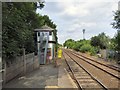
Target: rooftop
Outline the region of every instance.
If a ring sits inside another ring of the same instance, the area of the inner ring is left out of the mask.
[[[42,26],[41,28],[37,29],[34,30],[36,31],[53,31],[54,29],[46,25]]]

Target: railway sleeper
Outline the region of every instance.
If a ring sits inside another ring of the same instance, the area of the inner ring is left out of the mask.
[[[91,77],[89,76],[79,76],[81,77],[77,77],[77,79],[91,79]]]
[[[90,76],[86,73],[82,74],[79,72],[78,73],[74,73],[74,74],[76,77],[85,76]]]
[[[93,83],[89,83],[91,84],[81,84],[81,87],[84,88],[103,88],[98,85],[99,84]]]
[[[90,76],[87,74],[73,74],[77,77],[86,76]]]
[[[82,80],[77,80],[81,83],[85,83],[90,84],[91,83],[95,83],[95,81],[91,79],[89,80],[84,80],[86,79]]]

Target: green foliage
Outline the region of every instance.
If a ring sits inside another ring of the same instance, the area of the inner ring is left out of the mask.
[[[77,51],[79,51],[79,49],[82,45],[82,43],[76,41],[74,44],[73,49]]]
[[[120,11],[116,11],[115,13],[114,11],[114,22],[112,24],[113,28],[118,29],[120,29]]]
[[[34,34],[33,29],[39,26],[33,24],[38,22],[38,20],[36,20],[37,16],[35,12],[36,11],[35,6],[36,8],[35,3],[16,3],[11,2],[7,3],[2,3],[2,9],[3,7],[2,13],[3,21],[2,19],[3,23],[2,21],[3,24],[2,29],[3,27],[2,34],[2,39],[3,37],[2,41],[3,47],[2,45],[3,51],[2,49],[3,53],[3,56],[6,57],[12,57],[20,54],[22,46],[23,48],[24,46],[27,50],[25,51],[29,52],[29,50],[32,51],[34,50],[34,46],[30,47],[32,48],[27,49],[28,45],[28,42],[32,44],[34,44],[33,34],[33,32]]]
[[[93,47],[92,45],[90,52],[91,55],[96,55],[99,51],[100,49],[97,47]]]
[[[72,49],[75,42],[74,40],[70,39],[68,39],[68,41],[67,39],[63,45],[65,47],[66,46],[68,48]]]
[[[91,56],[92,55],[95,55],[96,53],[97,51],[98,53],[98,48],[96,48],[90,45],[90,40],[83,40],[75,41],[71,39],[69,39],[65,41],[64,46],[65,47],[69,47],[67,48],[73,49],[77,51],[83,52],[84,53],[89,52]]]
[[[95,36],[91,38],[91,45],[97,47],[99,46],[100,40],[98,36]]]
[[[116,36],[115,37],[116,49],[116,50],[120,51],[120,30],[118,30]]]
[[[97,48],[94,47],[89,44],[83,44],[85,45],[81,46],[80,51],[84,53],[87,52],[91,53],[89,54],[91,55],[95,55],[97,51]]]
[[[110,39],[110,40],[108,49],[113,50],[115,50],[116,46],[116,40],[117,39],[114,38]]]
[[[91,49],[91,45],[89,44],[84,44],[86,45],[82,45],[80,49],[80,51],[84,53],[90,51]]]
[[[113,28],[117,29],[117,33],[115,37],[115,41],[116,47],[115,49],[119,51],[120,51],[120,11],[116,11],[115,13],[114,11],[114,22],[112,24]]]
[[[91,45],[96,47],[100,47],[101,49],[105,49],[109,47],[109,43],[110,41],[109,37],[104,34],[106,33],[102,33],[97,36],[92,37],[91,40]]]

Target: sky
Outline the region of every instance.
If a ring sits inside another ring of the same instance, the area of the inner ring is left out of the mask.
[[[48,15],[53,22],[57,25],[57,27],[58,33],[57,31],[58,39],[58,43],[62,44],[68,39],[78,40],[83,39],[83,29],[85,29],[85,39],[90,39],[90,38],[103,32],[107,34],[106,35],[112,38],[115,35],[116,31],[117,30],[113,29],[111,24],[114,20],[113,21],[114,10],[115,12],[118,8],[118,1],[120,0],[45,0],[45,6],[42,10],[38,9],[37,8],[37,13],[39,13],[43,15]]]

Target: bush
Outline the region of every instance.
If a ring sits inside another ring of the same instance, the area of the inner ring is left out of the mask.
[[[83,44],[85,45],[81,46],[80,51],[84,53],[90,51],[91,49],[91,45],[87,44]]]
[[[88,52],[89,53],[91,54],[89,55],[95,55],[98,50],[98,49],[94,47],[89,44],[83,44],[85,45],[81,46],[80,51],[84,53]]]
[[[90,55],[95,55],[96,53],[96,52],[95,48],[91,46],[90,53]]]
[[[98,53],[99,49],[98,47],[95,47],[90,44],[91,41],[89,40],[83,40],[75,41],[71,39],[70,39],[66,41],[65,40],[64,46],[68,46],[67,47],[75,50],[78,51],[85,53],[87,52],[88,53],[91,55],[96,55],[94,54]]]

